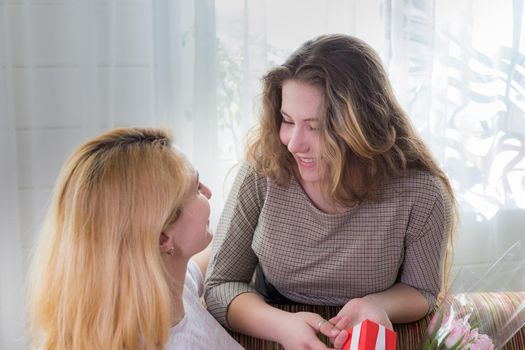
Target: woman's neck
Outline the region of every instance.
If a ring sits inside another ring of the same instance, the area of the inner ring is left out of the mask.
[[[183,300],[184,284],[188,261],[187,259],[175,256],[165,255],[164,260],[167,269],[171,277],[173,282],[170,286],[171,299],[172,303],[172,309],[171,314],[172,326],[174,326],[180,322],[184,317],[185,313]]]
[[[336,214],[345,212],[348,208],[336,203],[333,201],[326,198],[323,194],[319,183],[306,183],[299,178],[299,182],[304,191],[314,205],[320,210],[326,213],[331,214]]]

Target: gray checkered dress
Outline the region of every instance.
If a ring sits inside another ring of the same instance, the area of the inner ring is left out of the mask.
[[[326,214],[313,205],[295,178],[292,178],[288,187],[279,186],[269,179],[259,175],[246,162],[240,169],[222,213],[212,244],[213,256],[207,271],[205,299],[208,309],[222,325],[227,326],[226,314],[229,303],[242,292],[256,292],[250,284],[256,265],[260,264],[268,281],[285,297],[299,303],[318,305],[343,305],[351,299],[386,290],[398,281],[411,286],[427,298],[432,309],[441,285],[440,265],[443,258],[452,215],[450,199],[441,181],[427,172],[411,170],[402,176],[386,183],[380,188],[381,202],[365,202],[341,214]]]

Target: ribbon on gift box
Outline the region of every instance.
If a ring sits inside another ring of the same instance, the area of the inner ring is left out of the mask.
[[[343,350],[396,350],[396,333],[389,329],[370,320],[366,320],[352,328],[349,332],[349,336],[344,345]]]

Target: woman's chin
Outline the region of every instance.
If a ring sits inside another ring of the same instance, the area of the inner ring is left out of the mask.
[[[314,184],[312,183],[317,183],[320,181],[320,177],[318,173],[316,171],[315,173],[309,172],[300,172],[302,182],[305,183],[309,183]]]
[[[212,241],[213,237],[213,235],[209,229],[207,229],[205,233],[205,240],[207,244],[206,246]]]

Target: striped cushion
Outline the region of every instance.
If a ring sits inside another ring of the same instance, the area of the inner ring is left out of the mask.
[[[525,301],[525,292],[500,292],[498,293],[474,293],[468,294],[468,298],[472,301],[475,306],[474,314],[480,319],[483,324],[488,320],[492,320],[488,327],[492,327],[496,329],[506,322],[508,318],[521,302]],[[429,315],[419,321],[407,324],[395,324],[394,329],[397,333],[397,350],[417,350],[422,337],[433,315]],[[286,311],[293,313],[303,311],[318,313],[325,319],[329,319],[336,315],[340,308],[336,306],[324,306],[300,305],[274,305],[274,306]],[[279,344],[231,332],[232,336],[243,346],[248,350],[269,349],[283,349]],[[502,349],[505,350],[525,350],[525,327],[522,327]],[[329,344],[328,339],[324,338],[325,343]]]

